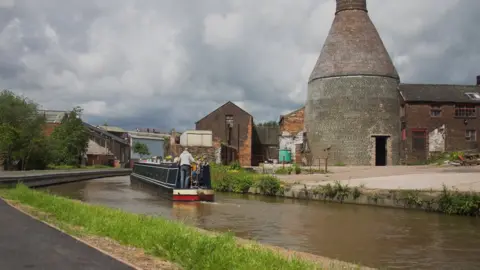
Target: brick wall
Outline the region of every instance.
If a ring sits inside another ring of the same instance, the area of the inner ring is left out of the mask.
[[[188,152],[190,152],[194,158],[194,159],[198,158],[202,158],[208,162],[214,162],[216,161],[215,156],[215,149],[214,147],[192,146],[188,146]],[[182,153],[185,147],[182,146],[178,144],[171,146],[171,152],[174,154],[173,157],[178,156]]]
[[[43,131],[45,135],[46,136],[50,136],[53,132],[56,127],[60,125],[60,123],[46,123],[43,129]]]
[[[103,155],[87,155],[87,164],[88,166],[97,165],[110,165],[108,161],[114,158],[113,156]]]
[[[302,146],[301,144],[297,144],[296,146],[295,144],[295,156],[293,160],[296,163],[301,165],[302,163],[302,154],[301,150]]]
[[[280,122],[280,132],[286,131],[290,133],[295,135],[304,130],[304,116],[305,108],[303,107],[289,114],[283,116],[281,121]]]
[[[308,86],[308,94],[305,112],[305,124],[311,152],[314,157],[320,156],[326,148],[331,147],[328,164],[343,163],[349,165],[372,165],[372,150],[375,146],[371,140],[371,136],[389,136],[388,140],[392,140],[388,164],[398,165],[400,158],[399,154],[401,138],[400,115],[400,101],[398,91],[398,80],[392,78],[368,76],[356,76],[346,77],[327,78],[311,81]]]
[[[480,106],[476,106],[476,118],[466,119],[468,123],[464,123],[465,118],[459,118],[455,117],[455,108],[454,104],[444,104],[440,106],[441,112],[440,117],[431,117],[431,108],[430,104],[405,104],[405,123],[407,136],[407,140],[402,143],[405,151],[405,159],[407,163],[415,163],[423,160],[429,156],[428,149],[429,149],[428,134],[440,126],[445,125],[445,151],[449,152],[456,151],[474,150],[479,151],[480,149],[479,139],[480,131]],[[412,136],[414,131],[419,131],[423,129],[427,135],[424,152],[414,151]],[[473,142],[467,141],[465,137],[467,130],[476,130],[477,140]]]
[[[253,124],[253,117],[250,117],[247,127],[246,137],[243,141],[243,142],[240,146],[239,152],[238,155],[239,162],[241,166],[251,166],[252,164],[252,144]]]
[[[238,154],[236,158],[243,166],[251,166],[252,152],[252,139],[253,117],[248,113],[233,103],[231,102],[227,102],[200,120],[196,122],[196,130],[211,130],[214,137],[220,139],[220,141],[238,150]],[[229,130],[229,124],[227,124],[227,116],[232,117],[233,125]]]

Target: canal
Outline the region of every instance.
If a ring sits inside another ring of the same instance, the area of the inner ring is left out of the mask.
[[[391,269],[480,269],[480,219],[467,217],[449,216],[419,211],[339,204],[325,204],[321,202],[307,201],[247,195],[217,194],[215,203],[174,203],[158,196],[153,188],[130,183],[129,176],[93,180],[48,187],[52,193],[84,201],[89,203],[118,208],[131,212],[162,216],[167,218],[181,220],[189,224],[213,231],[233,231],[237,236],[283,247],[370,266]]]

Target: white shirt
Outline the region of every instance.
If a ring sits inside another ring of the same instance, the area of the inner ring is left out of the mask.
[[[190,163],[196,161],[192,158],[194,157],[187,151],[183,151],[180,156],[180,165],[190,165]]]

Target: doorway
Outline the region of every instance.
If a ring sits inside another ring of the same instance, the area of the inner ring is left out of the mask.
[[[387,142],[388,136],[375,136],[375,166],[386,166],[387,164]]]

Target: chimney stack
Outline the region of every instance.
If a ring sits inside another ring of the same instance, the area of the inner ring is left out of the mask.
[[[367,12],[367,7],[366,0],[337,0],[336,9],[336,13],[334,14],[337,14],[342,11],[347,10],[361,10]]]
[[[399,164],[400,156],[401,127],[399,119],[400,105],[398,98],[398,86],[400,79],[391,59],[376,28],[369,17],[366,0],[336,0],[335,16],[317,61],[308,81],[308,90],[305,111],[305,126],[311,153],[315,156],[322,156],[325,148],[330,147],[328,162],[333,164],[339,162],[350,165],[366,165]],[[371,150],[376,148],[376,138],[377,134],[388,137],[387,142],[389,154],[379,158],[384,161],[377,163],[376,152]]]
[[[476,78],[476,85],[479,86],[480,86],[480,76],[479,74]]]

